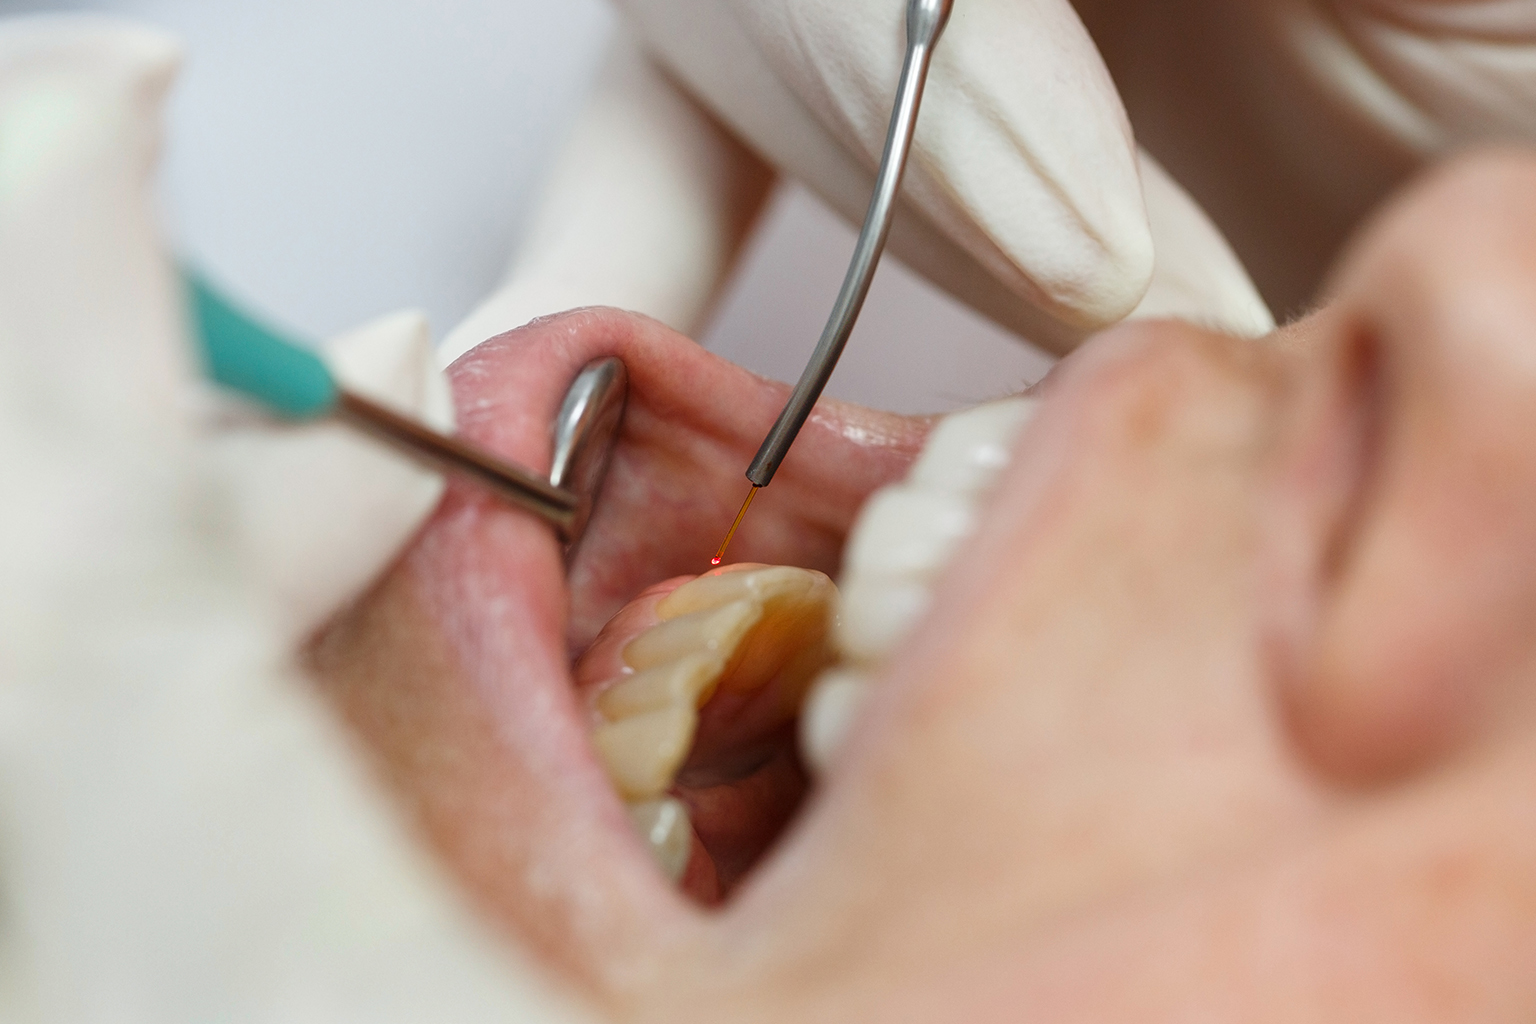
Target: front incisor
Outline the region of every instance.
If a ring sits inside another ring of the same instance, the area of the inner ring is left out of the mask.
[[[623,661],[631,668],[640,671],[669,663],[688,655],[703,652],[729,653],[763,615],[762,604],[749,600],[738,600],[718,608],[701,611],[667,620],[639,635],[624,648]]]
[[[659,617],[666,620],[717,607],[740,600],[750,600],[762,604],[808,594],[817,587],[831,584],[821,573],[785,566],[777,566],[751,570],[740,570],[706,574],[678,588],[660,602],[657,607]]]
[[[601,719],[592,733],[592,743],[617,791],[630,803],[657,802],[672,785],[693,744],[701,710],[721,685],[748,692],[772,683],[792,714],[810,680],[830,659],[828,635],[837,591],[824,573],[790,567],[754,567],[708,574],[681,586],[657,603],[658,622],[623,646],[622,661],[634,674],[622,676],[596,695],[594,706]],[[686,831],[686,815],[680,818],[668,812],[667,820]]]
[[[709,699],[718,683],[726,659],[718,652],[700,652],[685,656],[673,662],[645,670],[624,679],[602,693],[597,700],[597,708],[604,717],[613,721],[674,706],[700,707]]]
[[[696,710],[689,706],[676,706],[601,725],[593,732],[592,741],[616,789],[627,800],[648,800],[662,795],[671,784],[691,747],[698,720]]]

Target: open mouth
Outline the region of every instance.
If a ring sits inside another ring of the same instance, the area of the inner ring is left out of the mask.
[[[1329,384],[1287,444],[1273,443],[1269,415],[1289,392],[1241,361],[1260,358],[1217,337],[1157,348],[1155,331],[1108,337],[1064,366],[1038,404],[1013,399],[941,423],[825,403],[736,537],[732,572],[704,572],[747,487],[741,474],[787,391],[714,357],[654,321],[590,309],[539,322],[484,344],[452,370],[463,430],[477,443],[538,470],[549,463],[549,425],[569,381],[591,359],[616,354],[630,369],[630,406],[589,529],[569,563],[545,524],[457,484],[383,582],[318,638],[313,654],[324,688],[355,728],[403,805],[479,909],[605,1009],[643,1019],[727,1019],[726,1007],[774,1006],[758,1019],[948,1019],[958,992],[1003,1020],[1058,983],[1093,994],[1104,958],[1072,945],[1083,972],[1063,982],[1058,961],[1039,952],[1039,929],[1065,920],[1111,943],[1126,970],[1202,931],[1153,904],[1099,921],[1099,895],[1181,880],[1210,857],[1223,863],[1324,819],[1325,807],[1272,715],[1273,652],[1302,638],[1278,631],[1279,610],[1305,595],[1359,472],[1352,448],[1332,442],[1353,423],[1353,378]],[[844,575],[836,686],[863,690],[855,727],[831,763],[814,735],[825,692],[827,577]],[[1039,411],[985,509],[976,489],[1007,451],[973,441],[1017,427]],[[1242,511],[1257,501],[1285,504],[1295,531],[1272,543]],[[831,767],[812,785],[802,757]],[[1001,989],[974,988],[992,970]]]
[[[869,493],[903,475],[928,432],[930,421],[825,403],[808,425],[772,487],[760,497],[731,550],[745,562],[697,580],[746,488],[743,471],[787,389],[738,369],[654,322],[608,310],[586,310],[543,321],[488,342],[451,370],[463,431],[475,441],[537,470],[550,461],[548,426],[565,387],[582,365],[606,354],[624,358],[632,381],[629,409],[593,519],[567,567],[555,537],[542,523],[457,485],[381,587],[326,632],[314,650],[323,683],[378,757],[388,780],[453,869],[516,935],[565,971],[584,976],[592,964],[643,960],[632,923],[642,919],[653,937],[696,917],[699,905],[725,900],[770,850],[804,800],[809,785],[796,742],[796,718],[806,686],[829,659],[826,634],[836,572],[853,519]]]

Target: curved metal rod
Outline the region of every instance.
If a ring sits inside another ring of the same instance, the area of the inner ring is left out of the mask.
[[[953,0],[911,0],[907,14],[907,48],[893,112],[873,195],[840,292],[820,339],[793,393],[745,474],[755,488],[765,487],[771,481],[833,373],[860,312],[889,233],[896,199],[910,150],[933,49],[949,18]]]

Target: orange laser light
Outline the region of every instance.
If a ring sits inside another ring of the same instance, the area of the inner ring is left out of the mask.
[[[727,548],[741,524],[756,494],[761,489],[758,485],[753,485],[746,498],[731,527],[711,561],[711,566],[718,566],[722,563]]]

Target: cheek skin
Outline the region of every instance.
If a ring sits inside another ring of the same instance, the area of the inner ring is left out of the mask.
[[[534,564],[487,566],[483,555],[497,531],[510,525],[499,508],[455,512],[451,495],[440,530],[430,533],[373,595],[329,630],[313,652],[323,691],[362,738],[389,786],[480,910],[543,960],[594,993],[612,991],[620,977],[652,959],[637,921],[650,920],[657,936],[677,927],[679,911],[653,883],[643,864],[628,856],[627,827],[599,769],[583,754],[585,739],[570,687],[549,684],[570,677],[561,647],[537,639],[559,637],[564,622],[559,607],[542,607],[520,590],[541,573]],[[603,899],[585,899],[579,886],[560,881],[603,878]],[[483,612],[471,618],[458,613],[468,605]]]

